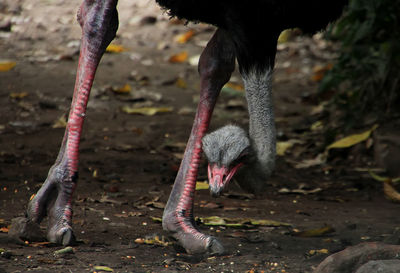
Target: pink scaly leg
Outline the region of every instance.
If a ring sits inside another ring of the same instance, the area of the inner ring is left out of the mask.
[[[48,225],[47,237],[49,241],[65,245],[73,243],[74,239],[72,228],[72,195],[76,186],[78,175],[78,167],[79,145],[89,94],[92,86],[96,70],[102,56],[106,48],[115,36],[118,26],[118,16],[116,8],[117,0],[85,0],[81,6],[78,13],[78,20],[82,28],[81,48],[73,98],[69,115],[68,123],[56,163],[51,167],[46,180],[35,196],[30,202],[26,213],[28,221],[39,224],[47,214],[49,218]]]
[[[220,254],[224,251],[222,245],[214,238],[204,234],[196,229],[193,216],[193,206],[196,180],[202,149],[202,139],[208,128],[213,110],[218,96],[222,87],[230,78],[235,66],[235,54],[233,45],[230,40],[225,31],[219,29],[214,35],[201,55],[199,63],[199,72],[201,79],[201,84],[200,99],[191,133],[184,156],[165,210],[163,216],[163,228],[171,233],[179,242],[184,247],[188,253],[200,253],[207,252],[211,254]]]

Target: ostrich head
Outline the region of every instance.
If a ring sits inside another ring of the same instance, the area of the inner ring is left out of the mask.
[[[251,152],[251,144],[246,132],[240,127],[232,125],[227,125],[205,136],[202,140],[203,146],[203,150],[208,160],[208,178],[212,195],[218,196],[228,184],[237,171],[248,159]]]

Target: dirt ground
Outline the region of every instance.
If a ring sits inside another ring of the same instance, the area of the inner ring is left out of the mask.
[[[384,199],[381,184],[371,178],[365,169],[374,167],[372,149],[363,144],[331,154],[327,163],[308,167],[299,165],[323,152],[326,142],[316,123],[323,115],[315,110],[319,103],[315,96],[317,86],[315,70],[331,62],[335,46],[322,40],[320,36],[295,38],[279,46],[274,82],[278,141],[299,140],[284,155],[278,157],[276,170],[269,181],[267,190],[258,196],[245,194],[233,184],[227,193],[218,199],[212,198],[207,190],[196,191],[195,214],[200,217],[216,215],[221,217],[277,220],[277,226],[257,226],[248,224],[237,227],[199,225],[201,230],[218,238],[226,248],[226,254],[218,257],[192,257],[173,245],[140,244],[136,239],[163,235],[161,223],[152,218],[161,217],[190,131],[198,96],[199,81],[194,61],[215,29],[209,26],[169,22],[168,17],[150,0],[119,2],[120,26],[116,43],[127,49],[121,53],[108,53],[104,57],[98,71],[88,108],[81,145],[79,182],[75,194],[73,223],[78,243],[69,254],[55,255],[60,246],[28,242],[23,246],[1,240],[0,272],[100,272],[107,269],[95,266],[106,266],[117,272],[310,272],[328,255],[361,242],[376,240],[399,245],[399,205]],[[81,0],[11,0],[0,3],[0,59],[16,62],[15,68],[0,73],[0,225],[5,232],[13,217],[23,216],[29,199],[39,188],[56,157],[64,130],[62,122],[57,122],[69,109],[78,57],[80,29],[74,18]],[[227,87],[222,93],[213,117],[211,130],[227,123],[236,123],[246,127],[248,119],[243,92]],[[149,116],[128,114],[120,110],[124,107],[173,107],[172,111]],[[195,31],[193,38],[181,45],[174,38],[190,29]],[[172,63],[168,57],[186,50],[189,57],[182,63]],[[322,228],[329,232],[315,236],[299,232]],[[199,181],[206,180],[206,162],[201,165]],[[117,93],[126,83],[133,89],[127,94]],[[232,82],[240,86],[240,76],[236,71]]]

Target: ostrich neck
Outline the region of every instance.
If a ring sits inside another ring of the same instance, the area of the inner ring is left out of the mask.
[[[263,184],[270,175],[274,167],[276,150],[276,137],[272,96],[272,69],[268,68],[263,71],[254,70],[242,74],[246,91],[246,98],[248,103],[249,119],[249,134],[251,142],[255,155],[255,162],[250,162],[243,167],[241,179],[248,180],[244,183],[259,184]],[[260,188],[260,186],[254,188]]]

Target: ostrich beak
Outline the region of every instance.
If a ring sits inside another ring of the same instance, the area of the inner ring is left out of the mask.
[[[231,168],[224,166],[219,166],[216,164],[210,163],[208,166],[208,177],[209,181],[210,189],[212,196],[219,196],[224,189],[229,183],[232,178],[236,172],[243,164],[242,162],[238,164],[232,168]]]

